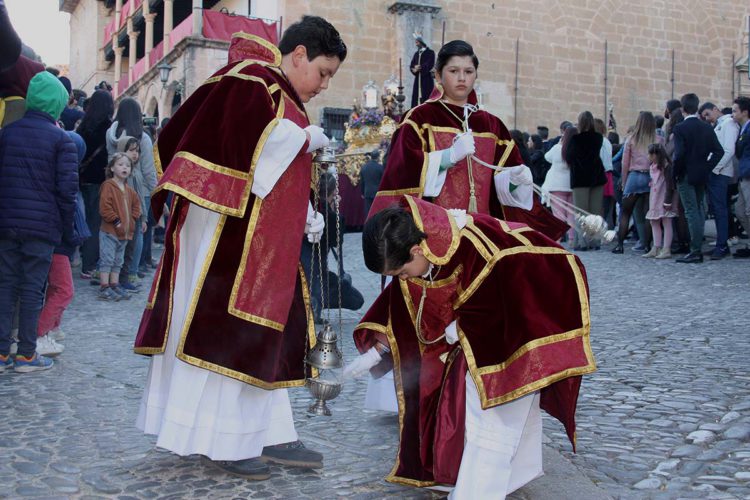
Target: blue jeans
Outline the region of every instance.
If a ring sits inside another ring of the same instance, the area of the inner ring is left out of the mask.
[[[96,269],[97,262],[99,257],[99,230],[101,223],[101,217],[99,211],[99,196],[100,184],[82,184],[80,190],[84,201],[87,224],[92,236],[85,240],[81,247],[82,271],[88,272]]]
[[[145,219],[142,215],[135,223],[136,226],[132,240],[128,241],[125,254],[124,264],[122,268],[122,272],[120,279],[121,282],[129,282],[128,275],[134,275],[138,272],[141,259],[141,255],[143,247],[143,242],[142,223]]]
[[[690,251],[693,253],[700,253],[701,251],[704,233],[705,217],[704,207],[705,185],[692,185],[688,183],[686,179],[681,179],[677,184],[681,202],[684,208],[690,235]]]
[[[26,357],[34,355],[36,349],[37,330],[39,317],[44,301],[44,288],[51,264],[54,246],[50,243],[39,240],[0,239],[0,354],[7,355],[10,349],[11,339],[11,329],[16,303],[20,301],[18,354]]]
[[[729,223],[729,215],[727,199],[727,194],[728,188],[731,178],[727,176],[714,174],[712,171],[709,178],[708,189],[708,196],[715,219],[717,235],[716,248],[721,249],[726,248],[727,244]]]

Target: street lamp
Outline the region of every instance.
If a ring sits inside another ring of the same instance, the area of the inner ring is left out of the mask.
[[[169,80],[169,75],[174,66],[171,65],[166,61],[162,61],[157,67],[159,74],[160,81],[162,82],[164,88],[166,88],[167,84]]]

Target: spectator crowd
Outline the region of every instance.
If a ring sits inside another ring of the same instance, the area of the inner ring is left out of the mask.
[[[688,92],[679,100],[668,100],[663,115],[642,110],[622,141],[614,129],[611,115],[609,129],[588,111],[580,113],[576,124],[563,120],[558,137],[549,138],[549,128],[540,125],[534,135],[515,130],[511,132],[540,190],[543,201],[558,218],[567,222],[572,228],[562,240],[574,251],[600,250],[601,242],[586,237],[576,221],[571,205],[589,213],[602,216],[617,236],[612,253],[623,254],[627,243],[632,243],[631,251],[641,253],[644,258],[673,259],[681,263],[701,263],[706,256],[713,260],[750,257],[747,238],[750,231],[750,146],[750,97],[737,97],[731,106],[722,108],[711,102],[701,103],[697,95]],[[703,253],[705,227],[716,234],[712,250]]]

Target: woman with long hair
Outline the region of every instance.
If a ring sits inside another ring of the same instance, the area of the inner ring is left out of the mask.
[[[77,131],[86,144],[86,154],[80,164],[79,171],[80,190],[84,201],[87,222],[91,235],[81,246],[81,277],[85,279],[91,279],[96,268],[99,255],[99,228],[101,224],[99,212],[99,189],[105,178],[105,171],[108,161],[108,153],[106,145],[106,133],[110,126],[114,109],[114,103],[110,92],[103,90],[96,90],[87,101],[86,110]]]
[[[114,121],[108,130],[106,136],[108,152],[110,156],[116,153],[119,145],[122,152],[128,152],[122,148],[130,137],[136,140],[138,153],[135,157],[132,174],[128,180],[128,184],[138,195],[141,205],[141,217],[138,223],[137,231],[129,242],[126,249],[125,260],[120,278],[120,283],[123,288],[129,291],[136,291],[137,287],[139,267],[143,248],[147,217],[150,210],[150,195],[157,183],[157,176],[153,156],[153,144],[151,139],[144,129],[142,112],[140,104],[134,98],[126,97],[120,101]]]
[[[600,215],[602,210],[604,186],[607,182],[601,155],[601,150],[604,137],[595,130],[594,117],[590,111],[584,111],[578,115],[578,134],[574,135],[566,146],[563,156],[570,169],[570,183],[573,194],[573,203],[579,208],[593,214]],[[598,250],[600,246],[600,240],[586,241],[579,231],[576,231],[574,249],[580,251],[591,249]]]
[[[648,210],[648,206],[650,175],[649,170],[651,163],[648,152],[648,147],[655,143],[663,144],[663,139],[656,134],[656,123],[653,113],[646,111],[641,111],[637,120],[632,135],[626,143],[622,161],[622,172],[621,183],[623,187],[623,195],[618,230],[618,242],[612,252],[622,254],[624,250],[623,243],[628,231],[631,216],[634,212],[634,208],[638,205],[642,207],[636,214],[636,223],[641,243],[644,248],[648,247],[651,234],[651,227],[645,223],[645,215]]]

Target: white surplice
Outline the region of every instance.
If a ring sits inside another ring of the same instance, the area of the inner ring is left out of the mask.
[[[298,440],[287,389],[267,390],[179,361],[175,355],[187,311],[219,220],[219,214],[191,203],[184,225],[179,234],[180,250],[175,279],[171,321],[165,353],[152,356],[147,381],[136,424],[144,433],[157,435],[156,446],[181,455],[202,454],[213,460],[240,460],[260,456],[264,447]],[[281,120],[269,136],[257,163],[252,192],[262,198],[268,194],[305,142],[305,132],[288,120]]]

